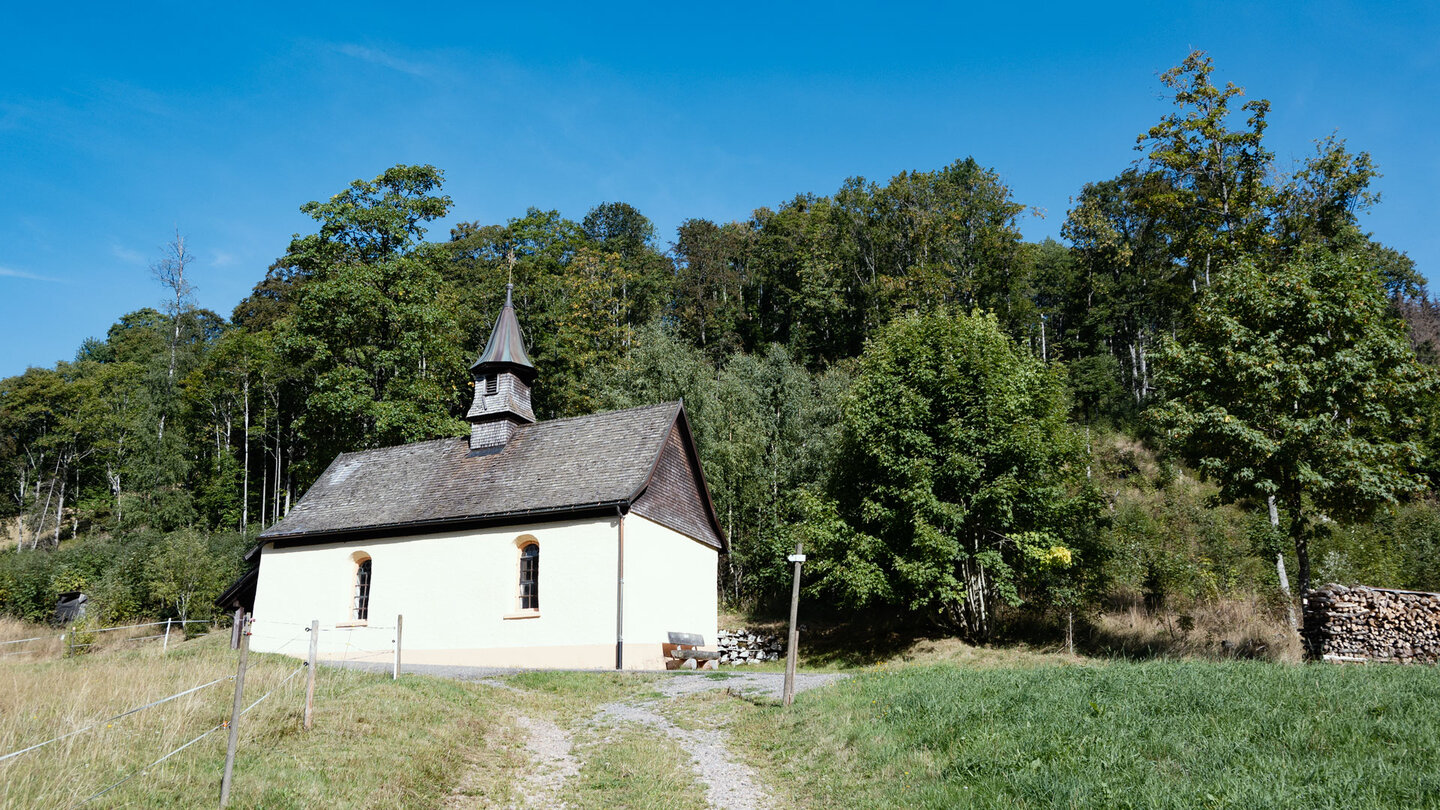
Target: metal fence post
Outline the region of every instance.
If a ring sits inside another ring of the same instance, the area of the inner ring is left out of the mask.
[[[397,680],[401,669],[403,614],[397,614],[394,644],[394,665],[393,669],[392,680]]]
[[[306,694],[303,725],[305,731],[312,729],[313,721],[314,698],[316,683],[316,664],[318,647],[319,622],[317,618],[311,622],[309,630],[310,634]]]

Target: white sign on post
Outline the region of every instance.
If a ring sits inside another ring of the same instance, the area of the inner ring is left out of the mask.
[[[788,556],[788,561],[795,563],[801,563],[805,562],[807,558],[805,554],[793,554]]]

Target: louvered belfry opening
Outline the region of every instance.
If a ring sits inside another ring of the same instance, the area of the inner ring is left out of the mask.
[[[474,385],[474,399],[466,417],[471,424],[470,447],[473,452],[499,452],[518,428],[536,422],[531,403],[531,388],[537,373],[528,356],[513,305],[513,284],[506,284],[506,300],[497,318],[486,346],[471,368]]]

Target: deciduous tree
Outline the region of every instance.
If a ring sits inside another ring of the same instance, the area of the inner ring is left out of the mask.
[[[844,401],[840,477],[830,499],[814,500],[809,518],[818,543],[812,563],[821,589],[854,606],[891,604],[982,640],[991,632],[996,600],[1019,602],[1017,580],[1028,564],[1049,554],[1050,546],[1078,550],[1084,538],[1074,532],[1075,517],[1091,508],[1075,475],[1082,457],[1078,438],[1066,423],[1067,407],[1061,373],[1025,352],[1004,335],[994,315],[915,315],[895,320],[867,343],[853,390]]]
[[[1377,506],[1425,488],[1425,479],[1415,471],[1421,459],[1417,399],[1434,386],[1433,374],[1416,362],[1402,325],[1387,302],[1379,273],[1358,255],[1313,252],[1271,269],[1248,260],[1226,270],[1202,296],[1192,321],[1164,346],[1155,366],[1166,400],[1152,414],[1168,445],[1218,484],[1224,499],[1274,499],[1288,519],[1302,593],[1310,584],[1309,542],[1316,520],[1362,516]]]

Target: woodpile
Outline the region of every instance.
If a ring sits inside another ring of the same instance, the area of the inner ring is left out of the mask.
[[[1366,661],[1433,664],[1440,660],[1440,594],[1331,584],[1306,592],[1303,598],[1304,626],[1301,634],[1305,643],[1307,656],[1313,660],[1362,662]]]
[[[779,636],[756,633],[742,629],[733,631],[721,629],[718,634],[718,646],[721,653],[721,664],[742,665],[780,659],[785,655],[784,640]]]

